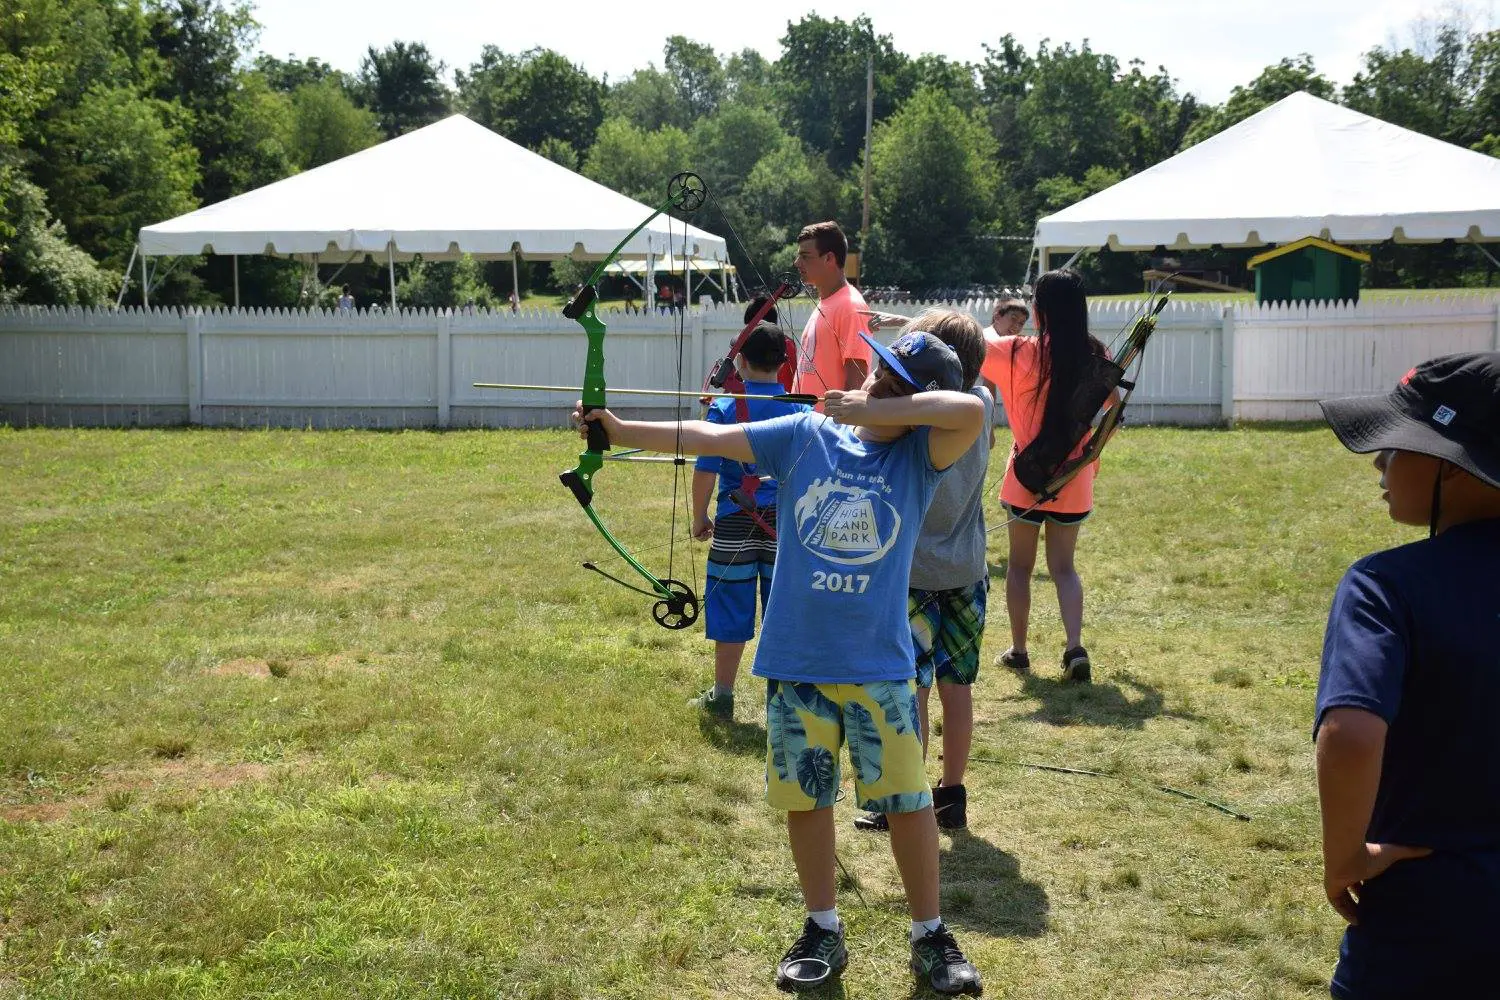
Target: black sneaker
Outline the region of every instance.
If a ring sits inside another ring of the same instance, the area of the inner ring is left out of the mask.
[[[1091,666],[1087,650],[1082,645],[1065,651],[1062,658],[1063,681],[1067,682],[1087,684],[1091,682]]]
[[[996,661],[997,665],[1007,668],[1018,674],[1025,674],[1030,672],[1029,653],[1011,648],[998,657]]]
[[[889,832],[889,823],[885,814],[877,812],[863,812],[853,820],[854,829],[866,832]]]
[[[937,824],[940,828],[949,830],[966,828],[966,790],[965,785],[945,786],[940,783],[932,790],[934,810]]]
[[[805,922],[803,932],[777,965],[776,987],[786,992],[800,992],[819,988],[842,973],[848,961],[843,922],[837,931],[824,930],[810,916]]]
[[[979,972],[964,956],[945,924],[940,926],[911,944],[911,968],[914,974],[938,993],[946,995],[968,994],[976,997],[982,994],[982,984]]]

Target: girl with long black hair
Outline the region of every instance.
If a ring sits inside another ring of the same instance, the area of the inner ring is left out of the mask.
[[[1036,283],[1032,311],[1038,335],[1002,337],[989,342],[983,376],[998,388],[1014,439],[1000,496],[1009,517],[1006,594],[1012,645],[997,661],[1020,673],[1031,669],[1027,645],[1032,579],[1042,528],[1046,525],[1046,560],[1057,594],[1065,638],[1062,668],[1064,680],[1086,683],[1092,678],[1089,656],[1082,643],[1083,586],[1073,561],[1081,523],[1092,513],[1095,464],[1087,466],[1049,501],[1037,505],[1038,496],[1025,488],[1015,474],[1016,458],[1033,442],[1070,434],[1076,426],[1067,406],[1090,369],[1093,356],[1107,356],[1107,348],[1088,332],[1088,307],[1080,274],[1066,267],[1043,274]],[[1080,455],[1084,443],[1081,439],[1068,458]]]

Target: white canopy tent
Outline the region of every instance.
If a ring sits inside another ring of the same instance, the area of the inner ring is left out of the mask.
[[[651,207],[626,197],[501,137],[463,116],[457,115],[317,168],[141,230],[138,243],[144,286],[148,257],[218,254],[268,254],[344,263],[370,256],[392,265],[420,254],[426,259],[455,259],[465,253],[481,259],[601,259],[647,216]],[[654,220],[623,249],[626,256],[649,261],[670,251],[720,263],[729,259],[723,238],[662,215]]]
[[[1340,243],[1433,242],[1449,238],[1476,242],[1500,240],[1500,159],[1455,146],[1299,92],[1169,159],[1039,221],[1034,242],[1045,270],[1050,251],[1105,247],[1123,250],[1278,244],[1313,236]]]
[[[706,282],[715,286],[724,298],[738,298],[736,283],[730,279],[738,274],[736,267],[723,261],[701,261],[689,256],[667,254],[650,260],[622,259],[612,264],[606,269],[608,273],[622,276],[635,285],[649,301],[651,296],[647,289],[653,286],[654,273],[683,274],[688,298],[692,298],[693,274],[702,275],[698,283]],[[718,281],[713,275],[718,271]]]

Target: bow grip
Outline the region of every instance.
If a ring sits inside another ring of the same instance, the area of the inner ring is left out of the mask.
[[[564,316],[569,319],[577,320],[585,314],[595,301],[597,292],[594,286],[589,284],[580,289],[564,307],[562,311]]]
[[[611,443],[605,427],[597,421],[584,421],[587,437],[587,449],[591,452],[601,453],[611,449]],[[582,413],[587,414],[603,408],[585,403],[582,408]]]

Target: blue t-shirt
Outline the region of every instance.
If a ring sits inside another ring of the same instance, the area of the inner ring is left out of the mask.
[[[802,413],[744,426],[759,467],[778,479],[781,486],[776,567],[753,671],[756,676],[810,683],[863,683],[914,678],[915,657],[907,615],[907,597],[912,557],[927,509],[942,475],[929,461],[928,428],[921,427],[889,443],[860,441],[855,428],[837,424],[819,413]]]
[[[1433,856],[1400,862],[1364,886],[1359,902],[1360,924],[1348,930],[1332,986],[1335,996],[1435,995],[1440,984],[1468,987],[1473,976],[1492,972],[1477,965],[1478,934],[1487,942],[1500,923],[1500,519],[1458,525],[1431,539],[1374,554],[1354,563],[1337,588],[1327,627],[1317,699],[1314,735],[1330,708],[1355,707],[1376,714],[1389,724],[1377,797],[1366,840],[1434,848]]]
[[[731,492],[740,488],[744,475],[757,472],[755,465],[746,466],[733,460],[714,456],[700,456],[695,463],[695,471],[718,472],[716,517],[741,511],[741,507],[731,499]],[[793,413],[811,411],[807,404],[767,399],[763,400],[746,400],[750,422],[761,421]],[[712,401],[705,418],[709,423],[730,424],[740,423],[735,399],[720,398]],[[745,383],[743,393],[752,395],[769,396],[784,394],[786,389],[778,382],[753,381]],[[755,494],[755,503],[758,508],[768,507],[776,502],[778,488],[775,479],[762,481]]]

